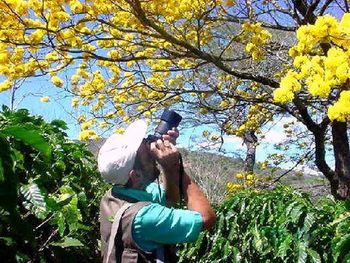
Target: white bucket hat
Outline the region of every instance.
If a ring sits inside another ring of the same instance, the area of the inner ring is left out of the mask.
[[[138,120],[129,125],[124,134],[114,134],[110,136],[102,146],[99,151],[98,158],[98,167],[99,171],[106,182],[119,185],[124,185],[128,182],[129,176],[128,176],[134,165],[137,151],[142,141],[145,136],[147,128],[147,123],[143,120]]]

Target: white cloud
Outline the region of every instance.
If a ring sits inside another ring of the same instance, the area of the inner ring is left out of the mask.
[[[264,143],[273,143],[271,144],[282,143],[287,138],[285,132],[284,134],[284,130],[283,126],[292,122],[295,122],[295,118],[291,117],[283,117],[278,120],[276,120],[272,123],[271,124],[266,126],[263,130],[263,135],[266,137],[261,141]]]
[[[303,173],[304,174],[319,176],[323,174],[321,173],[317,170],[313,169],[306,165],[299,165],[294,169],[297,171],[299,171]]]
[[[224,142],[227,143],[239,144],[242,145],[243,141],[242,139],[236,136],[224,136]]]
[[[265,136],[265,137],[262,141],[262,143],[272,143],[274,144],[283,142],[286,139],[286,135],[285,134],[282,130],[272,129],[268,131],[264,134]]]

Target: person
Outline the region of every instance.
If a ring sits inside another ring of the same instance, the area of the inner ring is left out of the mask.
[[[198,237],[200,232],[210,228],[215,224],[216,216],[209,202],[197,184],[184,171],[182,181],[182,188],[183,196],[187,209],[173,208],[180,200],[179,178],[180,170],[179,152],[175,145],[179,132],[174,128],[155,142],[149,142],[145,139],[147,124],[142,119],[132,123],[123,134],[114,134],[107,139],[100,149],[98,156],[98,167],[101,174],[106,181],[114,185],[101,199],[100,208],[101,254],[104,262],[176,262],[174,250],[171,246],[177,243],[194,242]],[[158,165],[162,168],[164,177],[161,185],[155,181],[160,174]]]

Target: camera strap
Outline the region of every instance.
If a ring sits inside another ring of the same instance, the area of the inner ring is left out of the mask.
[[[179,186],[180,202],[180,206],[184,205],[183,204],[184,197],[183,188],[183,184],[184,170],[183,161],[181,153],[179,153],[179,160],[180,164],[179,171]]]

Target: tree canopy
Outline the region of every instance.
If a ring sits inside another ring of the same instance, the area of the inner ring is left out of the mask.
[[[236,1],[228,0],[171,0],[143,1],[139,0],[55,1],[34,0],[24,1],[0,1],[2,19],[0,23],[0,74],[6,78],[0,85],[1,92],[14,86],[17,80],[35,76],[50,75],[52,83],[58,87],[66,89],[74,95],[71,105],[85,108],[88,113],[79,117],[82,129],[81,139],[99,137],[94,127],[107,128],[118,122],[127,122],[139,116],[150,118],[162,108],[173,105],[178,109],[191,113],[191,118],[195,118],[202,123],[215,122],[223,134],[241,136],[250,130],[257,131],[263,124],[272,120],[274,116],[284,114],[293,117],[306,128],[318,169],[330,180],[334,195],[341,197],[350,196],[350,158],[347,128],[349,117],[349,27],[350,20],[348,2],[327,0]],[[325,160],[325,146],[328,136],[332,137],[335,160],[335,170]]]

